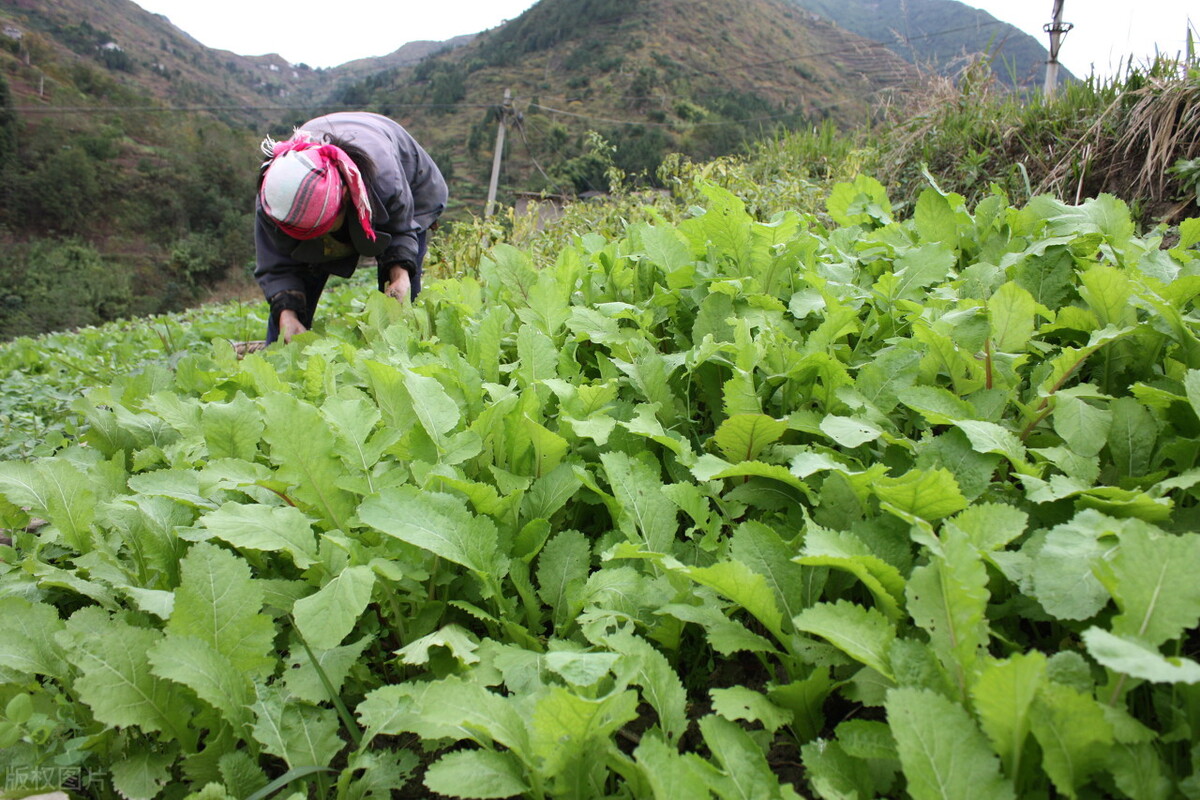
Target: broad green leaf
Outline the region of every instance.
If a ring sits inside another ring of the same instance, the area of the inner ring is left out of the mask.
[[[590,571],[591,551],[587,539],[579,531],[568,530],[561,532],[546,544],[539,557],[537,575],[539,596],[554,612],[554,624],[557,629],[570,623],[583,607],[583,589]]]
[[[874,597],[879,609],[891,619],[898,619],[901,615],[900,604],[904,596],[905,581],[900,572],[892,565],[875,556],[861,539],[848,532],[830,531],[811,526],[806,534],[802,551],[794,560],[799,564],[815,567],[828,567],[849,572],[865,585]]]
[[[1158,427],[1149,411],[1134,399],[1129,397],[1121,397],[1111,403],[1112,420],[1107,439],[1112,462],[1122,476],[1136,477],[1144,474],[1149,470],[1151,457],[1158,434]]]
[[[764,637],[748,629],[742,624],[726,617],[720,609],[711,604],[699,606],[672,604],[662,607],[661,613],[670,615],[682,621],[696,624],[704,629],[708,643],[719,655],[728,656],[738,652],[756,652],[773,653],[777,652],[776,647]]]
[[[479,662],[479,657],[476,653],[479,644],[471,633],[457,624],[449,624],[425,636],[411,642],[396,652],[402,662],[411,665],[421,666],[429,663],[430,651],[433,647],[446,647],[456,659],[465,665]]]
[[[1186,395],[1189,403],[1194,413],[1200,418],[1200,370],[1194,369],[1190,369],[1184,377],[1183,382]]]
[[[550,671],[556,674],[572,687],[585,688],[593,686],[609,675],[620,658],[617,653],[553,651],[544,655],[543,662]]]
[[[313,509],[329,529],[346,530],[355,505],[355,498],[337,485],[345,472],[345,464],[334,454],[336,449],[335,438],[324,419],[315,407],[290,395],[274,393],[260,399],[266,424],[263,437],[270,446],[270,458],[277,467],[277,478],[290,484],[294,497]]]
[[[528,720],[531,731],[532,752],[541,759],[542,771],[548,776],[554,776],[563,771],[573,759],[583,756],[594,741],[606,739],[623,726],[637,717],[638,694],[633,691],[614,692],[601,699],[592,699],[579,696],[561,687],[555,687],[538,699]]]
[[[1011,273],[1016,284],[1030,293],[1036,302],[1048,308],[1055,309],[1063,306],[1072,292],[1073,272],[1075,264],[1073,255],[1066,246],[1057,245],[1045,248],[1043,253],[1029,255],[1019,262]]]
[[[774,594],[764,577],[738,561],[723,561],[708,567],[684,567],[680,571],[701,585],[709,587],[740,606],[756,618],[781,642],[786,641],[782,628],[783,617],[775,600]]]
[[[499,742],[527,762],[530,758],[530,736],[526,717],[519,713],[512,701],[477,684],[453,677],[416,687],[409,693],[413,700],[410,720],[399,727],[392,726],[388,729],[394,731],[409,730],[427,738],[440,738],[469,739],[481,743]]]
[[[55,635],[65,627],[54,606],[39,602],[32,603],[19,596],[0,597],[0,670],[6,669],[30,675],[44,675],[62,680],[66,678],[68,669],[61,646],[57,643]]]
[[[686,233],[697,231],[701,237],[711,243],[720,256],[730,259],[741,273],[748,271],[751,265],[751,218],[746,210],[744,201],[730,191],[714,184],[704,184],[701,189],[707,199],[706,208],[702,215],[679,226]]]
[[[925,470],[944,468],[951,472],[967,500],[974,501],[986,491],[997,471],[1001,457],[993,454],[982,454],[975,451],[965,433],[956,428],[949,428],[918,444],[916,467]]]
[[[996,350],[1005,353],[1017,353],[1024,352],[1034,332],[1037,303],[1028,291],[1014,283],[1005,283],[989,300],[987,304],[992,338]]]
[[[1072,521],[1052,528],[1034,555],[1031,593],[1048,613],[1059,619],[1078,620],[1088,619],[1098,613],[1108,601],[1109,595],[1095,574],[1095,569],[1113,550],[1116,544],[1113,534],[1127,526],[1092,510],[1081,511]]]
[[[1143,643],[1130,638],[1117,636],[1100,628],[1093,627],[1083,631],[1082,638],[1089,653],[1102,665],[1123,674],[1157,683],[1181,683],[1192,684],[1200,682],[1200,664],[1191,659],[1180,657],[1167,657]]]
[[[902,511],[928,521],[933,521],[954,514],[968,506],[952,474],[946,469],[924,470],[913,469],[898,478],[882,478],[872,487],[881,501]]]
[[[792,716],[791,729],[798,739],[805,740],[816,737],[826,727],[825,702],[835,687],[828,667],[817,666],[808,677],[782,684],[768,685],[766,692],[768,698],[776,705],[790,712]]]
[[[1130,302],[1134,289],[1131,281],[1124,271],[1107,265],[1098,264],[1090,267],[1080,275],[1079,293],[1096,317],[1101,326],[1122,326],[1136,323],[1136,313]]]
[[[883,185],[874,178],[860,174],[851,182],[842,182],[835,184],[826,202],[826,209],[835,222],[841,225],[870,225],[874,222],[886,224],[891,222],[891,206]]]
[[[264,428],[264,420],[252,400],[240,394],[227,403],[203,403],[201,414],[201,425],[209,459],[233,458],[248,461],[255,460]]]
[[[1054,429],[1074,452],[1082,456],[1093,456],[1099,453],[1107,440],[1114,416],[1110,410],[1098,408],[1079,398],[1060,393],[1055,403],[1052,418]]]
[[[976,452],[997,454],[1006,457],[1017,471],[1028,474],[1035,470],[1028,463],[1025,447],[1015,434],[1003,427],[994,423],[978,420],[961,420],[953,423],[966,434]]]
[[[1013,506],[994,503],[984,503],[970,506],[947,521],[947,525],[952,525],[964,534],[974,547],[983,553],[1000,550],[1023,534],[1028,523],[1028,513]]]
[[[801,746],[801,756],[807,779],[817,796],[826,800],[855,800],[859,798],[874,797],[877,793],[870,771],[863,761],[848,754],[839,741],[818,739]]]
[[[1200,535],[1192,533],[1177,535],[1158,534],[1147,524],[1123,532],[1120,536],[1120,546],[1110,562],[1099,567],[1098,574],[1105,587],[1112,595],[1121,613],[1112,620],[1112,634],[1133,637],[1152,646],[1158,646],[1196,627],[1200,619],[1200,583],[1196,580],[1195,565],[1200,563]]]
[[[142,495],[170,498],[193,508],[208,510],[217,508],[219,504],[212,501],[201,488],[200,474],[192,470],[172,469],[162,469],[157,471],[131,476],[128,485],[132,491]]]
[[[570,449],[570,445],[567,440],[545,427],[525,417],[521,422],[524,433],[533,447],[534,455],[534,476],[540,478],[549,474],[559,466]]]
[[[288,693],[306,702],[317,704],[331,701],[328,692],[307,650],[302,646],[294,646],[291,651],[284,677]],[[372,641],[372,635],[365,635],[355,642],[325,650],[315,650],[316,662],[335,692],[339,692],[351,670],[360,659],[364,651]]]
[[[872,759],[898,759],[896,743],[887,724],[883,722],[858,719],[850,719],[838,724],[835,730],[837,741],[847,754],[857,758]]]
[[[90,529],[95,516],[96,494],[91,483],[81,470],[64,458],[38,460],[31,465],[18,462],[0,463],[0,494],[18,507],[27,507],[33,513],[50,521],[68,546],[77,552],[86,553],[92,549],[92,534]]]
[[[1123,328],[1107,327],[1091,332],[1086,346],[1080,348],[1064,347],[1059,355],[1043,363],[1049,365],[1048,373],[1044,369],[1045,377],[1038,388],[1040,394],[1047,397],[1054,395],[1075,376],[1089,357],[1107,345],[1133,333],[1135,328],[1131,326]]]
[[[1178,247],[1186,249],[1200,242],[1200,218],[1191,218],[1182,221],[1179,226],[1181,239]]]
[[[228,503],[200,518],[200,523],[212,536],[236,547],[259,551],[286,553],[297,567],[305,569],[316,562],[316,544],[309,520],[298,509],[288,506],[270,506]]]
[[[1018,653],[1002,661],[989,660],[983,666],[976,681],[971,687],[971,696],[983,730],[991,742],[1010,776],[1020,775],[1021,757],[1030,729],[1032,708],[1037,695],[1047,679],[1046,657],[1034,651],[1026,654]]]
[[[74,613],[56,639],[63,647],[67,660],[79,671],[73,687],[79,699],[88,706],[97,721],[112,727],[135,727],[146,733],[161,732],[168,737],[179,739],[185,735],[180,729],[188,716],[187,708],[172,683],[151,673],[148,654],[164,637],[157,629],[135,627],[119,620],[93,606]]]
[[[249,707],[254,700],[254,688],[248,676],[237,668],[229,658],[216,650],[209,643],[193,637],[171,635],[160,640],[147,654],[153,675],[190,687],[198,697],[218,710],[227,722],[240,734],[251,718]]]
[[[698,458],[691,466],[692,475],[702,482],[733,478],[761,477],[781,482],[797,490],[806,496],[812,496],[807,484],[798,478],[787,468],[781,465],[752,461],[746,461],[731,465],[718,457],[708,454]]]
[[[1043,768],[1059,792],[1069,797],[1077,796],[1076,791],[1091,775],[1104,767],[1113,747],[1113,733],[1100,705],[1092,697],[1067,686],[1055,683],[1048,683],[1042,687],[1030,718],[1032,731],[1043,751]]]
[[[806,570],[790,559],[796,548],[784,541],[776,530],[767,525],[757,522],[747,522],[737,527],[732,536],[730,553],[735,560],[739,561],[765,577],[772,588],[783,614],[789,619],[809,602],[806,589]]]
[[[387,427],[376,434],[375,429],[382,418],[379,408],[364,395],[353,395],[342,397],[329,397],[321,406],[321,414],[328,420],[336,435],[337,454],[351,470],[367,473],[379,462],[385,449],[394,444],[403,435],[393,428]]]
[[[638,229],[642,243],[648,257],[668,275],[688,267],[692,262],[691,252],[686,239],[675,228],[668,226],[654,226],[646,225]]]
[[[1113,776],[1118,790],[1134,800],[1168,800],[1176,795],[1176,781],[1171,778],[1155,743],[1119,744],[1108,766],[1108,770]],[[1179,790],[1187,797],[1191,797],[1191,790],[1185,786],[1187,780],[1179,782]]]
[[[237,669],[253,674],[261,674],[274,668],[273,643],[275,629],[270,618],[259,612],[263,604],[263,589],[251,578],[249,565],[237,556],[212,544],[202,543],[193,546],[181,563],[181,579],[171,616],[166,627],[168,633],[177,636],[191,636],[207,643],[230,660]]]
[[[514,308],[518,316],[523,322],[533,325],[542,332],[552,337],[557,335],[562,325],[569,315],[569,304],[570,286],[561,283],[557,275],[552,270],[539,270],[537,281],[529,293],[527,306]]]
[[[732,721],[741,720],[752,723],[760,723],[765,730],[773,733],[785,725],[791,722],[792,716],[790,712],[777,706],[762,694],[745,686],[735,686],[723,689],[717,688],[710,690],[714,712],[725,719]]]
[[[736,414],[723,421],[714,435],[717,445],[726,458],[733,463],[755,460],[764,449],[778,440],[787,430],[787,423],[762,414]]]
[[[609,451],[600,456],[615,498],[625,513],[617,521],[630,541],[643,541],[653,552],[670,553],[678,529],[676,507],[662,492],[663,485],[658,470],[621,452]]]
[[[506,798],[527,792],[530,788],[521,764],[511,753],[491,750],[461,750],[446,754],[428,767],[423,780],[426,787],[439,795],[467,798]]]
[[[931,645],[961,691],[965,693],[970,684],[980,657],[986,650],[990,635],[986,612],[989,597],[987,572],[979,553],[964,536],[946,528],[943,532],[942,555],[932,555],[929,564],[913,569],[906,591],[909,612],[916,623],[928,633]]]
[[[318,650],[328,650],[339,646],[354,628],[370,600],[375,581],[375,572],[368,566],[360,565],[345,568],[315,593],[296,601],[293,607],[293,615],[297,629],[311,647]]]
[[[657,415],[662,422],[670,427],[674,425],[678,415],[676,407],[676,393],[669,379],[672,372],[682,363],[682,359],[672,358],[646,348],[645,352],[640,353],[629,363],[615,359],[614,364],[625,373],[641,398],[651,405],[657,405]]]
[[[884,614],[872,608],[865,608],[845,600],[840,600],[835,603],[822,602],[809,607],[793,618],[793,623],[798,630],[820,636],[848,655],[890,679],[893,675],[888,660],[888,650],[897,633],[892,623]]]
[[[669,742],[676,743],[686,731],[689,723],[686,713],[687,696],[680,678],[665,656],[642,638],[628,633],[610,636],[606,642],[623,657],[616,669],[617,674],[627,682],[641,687],[642,700],[655,709],[659,725]]]
[[[898,395],[900,402],[922,415],[932,425],[950,425],[962,420],[974,419],[976,411],[969,403],[943,387],[927,385],[915,385],[901,390]]]
[[[902,688],[888,691],[886,705],[888,721],[896,741],[909,795],[916,800],[947,800],[951,798],[972,798],[976,800],[1007,800],[1014,797],[1013,790],[1001,775],[999,761],[988,745],[987,740],[963,707],[934,692],[922,689]]]
[[[497,534],[495,525],[489,519],[471,514],[463,501],[452,495],[434,492],[423,492],[412,486],[386,488],[380,494],[366,499],[359,508],[358,515],[363,522],[384,533],[426,550],[449,561],[484,575],[501,576],[505,570],[500,565],[501,555],[497,551]]]
[[[710,786],[712,768],[695,754],[680,754],[676,747],[663,741],[660,737],[648,733],[642,737],[633,755],[653,793],[653,800],[707,800],[711,797]]]
[[[883,351],[872,361],[862,366],[858,371],[855,382],[855,388],[869,402],[882,413],[889,414],[900,401],[900,394],[907,389],[912,388],[917,379],[919,371],[920,354],[911,349],[894,348]]]
[[[893,274],[897,280],[890,295],[892,299],[916,299],[920,297],[923,289],[946,279],[956,260],[956,256],[952,248],[941,242],[922,245],[900,254],[895,258]]]
[[[760,798],[764,800],[799,797],[793,792],[781,786],[759,746],[744,729],[735,723],[715,715],[708,715],[699,720],[699,727],[705,742],[722,769],[723,775],[713,781],[712,787],[721,798]]]
[[[111,775],[113,786],[126,800],[153,800],[171,781],[171,768],[174,758],[171,754],[143,751],[113,763],[111,767]]]
[[[517,336],[517,353],[520,367],[516,371],[522,388],[528,388],[558,376],[558,352],[552,339],[531,325],[522,324]]]
[[[522,511],[528,518],[549,520],[560,510],[565,507],[578,490],[583,486],[570,464],[564,464],[534,481],[522,501]]]
[[[229,791],[234,798],[248,798],[268,785],[267,775],[247,750],[235,750],[222,755],[218,762],[222,783]]]
[[[424,430],[434,442],[444,445],[446,434],[455,429],[461,418],[459,410],[454,401],[442,386],[435,378],[423,376],[407,370],[403,377],[403,385],[410,401],[412,410]]]
[[[338,735],[340,724],[336,712],[329,708],[319,708],[290,701],[286,694],[278,687],[262,688],[253,708],[256,718],[252,735],[262,746],[264,751],[281,758],[292,768],[311,766],[322,767],[331,766],[346,744]]]
[[[827,436],[840,446],[851,449],[880,438],[882,432],[877,426],[860,419],[835,415],[829,415],[821,421],[820,428]]]
[[[952,248],[958,247],[958,221],[955,213],[946,197],[933,188],[926,188],[920,194],[915,205],[913,219],[922,242],[943,243]]]

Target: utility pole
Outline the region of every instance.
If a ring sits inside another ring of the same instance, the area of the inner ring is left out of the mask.
[[[1050,35],[1050,57],[1047,63],[1043,93],[1046,98],[1052,98],[1055,94],[1058,82],[1059,65],[1058,56],[1063,37],[1074,27],[1072,23],[1066,23],[1062,22],[1064,0],[1054,0],[1053,9],[1053,22],[1043,26],[1043,30]]]
[[[506,122],[511,108],[511,90],[506,87],[500,113],[500,118],[496,141],[490,182],[484,216],[488,218],[494,213],[496,196],[505,137]]]

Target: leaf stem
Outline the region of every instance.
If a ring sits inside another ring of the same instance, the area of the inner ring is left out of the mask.
[[[362,732],[350,714],[339,694],[337,693],[315,654],[296,626],[293,618],[291,618],[292,628],[305,650],[320,680],[356,747],[362,749]]]

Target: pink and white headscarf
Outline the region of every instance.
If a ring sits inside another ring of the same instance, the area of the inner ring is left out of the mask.
[[[342,149],[334,145],[320,142],[309,131],[297,130],[291,139],[279,143],[267,137],[262,144],[263,151],[270,159],[264,167],[264,174],[259,195],[264,212],[290,237],[301,240],[316,238],[330,231],[343,204],[343,190],[348,187],[351,200],[359,222],[367,238],[374,241],[376,236],[371,223],[371,208],[368,191],[359,169]]]

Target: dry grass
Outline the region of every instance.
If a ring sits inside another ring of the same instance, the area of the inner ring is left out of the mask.
[[[1160,59],[1144,67],[1130,67],[1122,79],[1105,82],[1093,79],[1068,85],[1053,99],[1017,96],[992,78],[985,62],[975,62],[954,78],[930,76],[922,90],[893,112],[890,125],[876,134],[879,174],[904,197],[915,197],[927,183],[922,171],[926,165],[942,186],[977,201],[997,185],[1018,203],[1034,194],[1049,193],[1074,203],[1107,191],[1138,207],[1144,221],[1174,221],[1190,206],[1178,198],[1191,194],[1172,166],[1180,161],[1200,157],[1200,74],[1175,61]]]
[[[1169,171],[1177,161],[1200,156],[1200,81],[1196,77],[1156,76],[1148,79],[1142,86],[1122,93],[1110,103],[1039,184],[1038,189],[1079,200],[1086,185],[1093,193],[1104,191],[1141,200],[1147,207],[1167,212],[1165,216],[1177,216],[1189,203],[1174,204],[1180,192]]]

